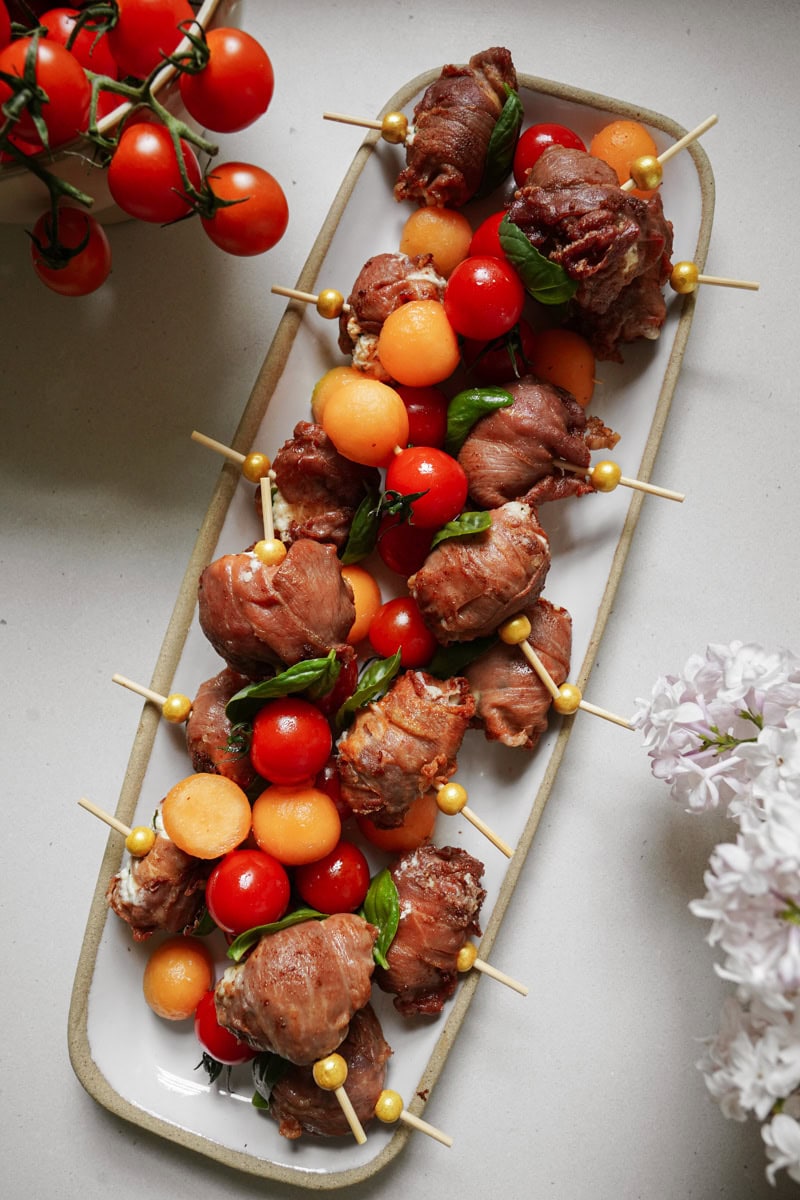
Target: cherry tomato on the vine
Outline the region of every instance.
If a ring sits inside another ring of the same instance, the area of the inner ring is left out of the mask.
[[[425,624],[416,601],[411,596],[394,598],[381,606],[370,625],[369,640],[376,652],[383,657],[392,657],[399,649],[401,653],[401,665],[404,669],[421,667],[429,663],[437,648],[437,643],[432,633]]]
[[[377,551],[384,564],[391,570],[407,578],[420,568],[428,555],[435,530],[425,529],[410,524],[400,516],[388,513],[382,520],[379,526],[377,542]]]
[[[146,77],[161,61],[164,56],[172,53],[183,39],[183,34],[178,27],[181,22],[192,22],[195,13],[188,0],[116,0],[117,20],[107,35],[109,47],[119,68],[121,76],[131,75],[140,78]]]
[[[294,872],[294,881],[296,889],[302,900],[311,907],[326,914],[355,912],[363,902],[370,884],[370,871],[365,855],[355,844],[342,840],[329,854],[315,862],[298,866]]]
[[[508,260],[485,256],[476,256],[465,259],[455,268],[447,282],[443,302],[446,315],[456,332],[467,338],[489,340],[504,335],[518,320],[524,307],[526,292],[519,276]]]
[[[283,916],[289,904],[291,887],[286,870],[279,861],[261,849],[245,849],[232,850],[216,864],[207,881],[205,897],[209,914],[221,929],[235,936],[259,925],[272,923]]]
[[[446,438],[448,399],[440,389],[434,386],[416,388],[398,384],[395,389],[402,399],[408,413],[409,421],[408,441],[415,445],[442,447]]]
[[[202,997],[195,1011],[194,1024],[195,1034],[203,1049],[209,1056],[224,1065],[237,1065],[248,1061],[255,1057],[258,1051],[239,1039],[227,1029],[219,1024],[216,1013],[215,994],[213,990],[209,990]]]
[[[35,50],[35,72],[37,86],[47,94],[47,100],[41,103],[41,115],[47,130],[49,147],[52,149],[75,138],[87,125],[91,95],[91,86],[83,68],[75,57],[59,43],[39,38]],[[0,72],[23,79],[27,54],[35,40],[30,37],[21,37],[10,42],[0,53]],[[37,144],[42,144],[30,111],[26,109],[20,115],[14,126],[18,138]],[[0,78],[0,106],[4,105],[13,93],[12,87]]]
[[[523,185],[527,173],[545,150],[553,144],[586,151],[586,145],[575,132],[567,127],[554,123],[540,123],[531,126],[520,135],[515,151],[513,162],[513,174],[518,188]]]
[[[111,270],[111,248],[105,231],[93,217],[83,210],[70,206],[61,206],[58,211],[57,236],[55,245],[52,212],[44,213],[34,225],[31,243],[31,252],[34,270],[41,281],[50,289],[64,296],[83,296],[95,291],[104,283]],[[73,256],[65,260],[64,266],[52,266],[52,256],[58,254],[58,246],[72,250],[82,245],[85,240],[85,245]]]
[[[251,761],[258,774],[271,783],[289,785],[312,779],[324,765],[332,750],[332,733],[327,720],[318,707],[309,701],[299,697],[287,697],[268,701],[254,717],[250,752]]]
[[[146,222],[165,224],[187,215],[191,209],[170,134],[164,125],[148,122],[137,122],[124,128],[108,168],[107,176],[109,190],[116,204],[129,215]],[[199,188],[202,181],[201,171],[195,153],[189,144],[181,140],[181,149],[187,175],[192,187]]]
[[[274,73],[270,58],[259,42],[246,32],[233,28],[211,29],[205,36],[210,56],[207,64],[199,73],[181,73],[179,84],[182,99],[189,113],[204,127],[216,132],[234,132],[246,128],[267,111],[274,91]]]
[[[118,67],[109,47],[107,37],[104,33],[98,37],[96,32],[82,28],[68,48],[84,69],[116,79],[118,75]],[[47,29],[46,40],[54,42],[66,47],[75,25],[80,10],[73,7],[54,7],[45,11],[39,19],[39,24]],[[117,97],[117,103],[122,102],[122,97]]]
[[[237,202],[219,208],[212,217],[201,217],[201,224],[212,242],[228,253],[240,256],[250,256],[266,252],[279,241],[286,229],[289,217],[288,206],[284,192],[274,177],[260,167],[238,162],[230,162],[213,166],[207,177],[210,188],[219,199]]]
[[[465,472],[457,460],[443,450],[434,447],[412,446],[397,453],[387,468],[385,480],[386,491],[408,496],[424,493],[410,503],[412,524],[425,529],[438,529],[461,512],[467,497],[468,484]]]
[[[468,257],[494,257],[503,259],[506,257],[499,240],[499,227],[506,214],[504,209],[491,215],[482,222],[475,231],[470,244]]]

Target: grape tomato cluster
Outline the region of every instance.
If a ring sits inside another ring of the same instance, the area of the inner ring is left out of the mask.
[[[108,237],[91,211],[92,199],[49,169],[50,154],[80,138],[107,167],[108,188],[117,207],[134,219],[163,226],[195,214],[210,242],[233,256],[251,256],[267,252],[282,238],[289,221],[286,196],[278,180],[262,166],[241,162],[216,162],[219,147],[196,129],[225,134],[244,130],[268,111],[275,88],[273,65],[265,48],[246,31],[236,28],[201,28],[190,0],[115,0],[58,7],[0,0],[0,165],[23,166],[38,178],[50,203],[31,232],[31,255],[36,276],[51,290],[70,297],[90,294],[104,283],[112,268]],[[177,117],[161,102],[162,70],[170,64],[177,74],[176,87],[188,118]],[[104,117],[122,105],[129,105],[115,131],[99,129]]]

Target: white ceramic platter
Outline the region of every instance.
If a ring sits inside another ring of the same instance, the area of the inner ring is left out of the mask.
[[[201,1055],[190,1022],[167,1023],[154,1016],[141,997],[141,975],[151,945],[133,944],[128,927],[105,908],[104,888],[123,857],[122,839],[112,833],[100,873],[75,982],[70,1019],[70,1052],[79,1080],[98,1101],[122,1117],[240,1170],[309,1187],[337,1189],[376,1173],[403,1147],[409,1130],[370,1123],[364,1147],[349,1139],[281,1139],[275,1121],[252,1108],[249,1069],[235,1069],[230,1092],[223,1077],[212,1086],[196,1068]],[[456,777],[468,789],[471,808],[517,850],[510,861],[462,818],[439,816],[434,841],[462,846],[486,863],[481,957],[492,963],[491,946],[530,844],[569,735],[570,719],[555,719],[533,754],[489,744],[478,730],[467,732]],[[568,608],[574,618],[572,680],[585,688],[642,502],[671,503],[620,487],[615,492],[541,506],[540,520],[551,538],[552,562],[544,596]],[[296,283],[304,291],[334,287],[346,294],[369,255],[397,249],[408,209],[392,200],[391,189],[404,153],[370,134],[356,155],[331,212]],[[602,381],[591,410],[622,435],[614,454],[626,475],[648,480],[670,403],[692,317],[693,300],[669,294],[669,314],[659,342],[628,347],[624,365],[598,364]],[[313,308],[290,301],[232,443],[241,453],[257,447],[272,456],[300,419],[309,419],[311,387],[326,369],[344,361],[336,345],[336,322],[322,320]],[[196,624],[196,580],[206,561],[244,548],[261,536],[253,507],[253,489],[232,465],[225,465],[186,573],[151,686],[162,695],[174,689],[191,695],[223,666]],[[397,1016],[389,998],[374,988],[374,1003],[393,1051],[386,1080],[413,1113],[424,1114],[423,1100],[440,1075],[479,977],[475,971],[465,976],[440,1018],[408,1021]],[[145,705],[117,811],[129,824],[147,822],[168,788],[191,772],[181,730],[162,721],[152,706]],[[556,121],[575,129],[587,144],[594,132],[617,115],[638,118],[649,126],[661,151],[687,131],[661,115],[542,79],[520,75],[525,122]],[[670,160],[663,185],[664,208],[675,229],[675,258],[705,262],[713,211],[713,179],[704,151],[697,142]],[[438,68],[412,81],[388,102],[385,111],[402,109],[409,115]],[[489,201],[465,210],[474,225],[501,206],[505,196],[496,193]],[[207,450],[197,447],[197,471],[218,470]],[[609,723],[609,738],[636,736]],[[381,575],[387,597],[395,583]],[[513,974],[513,966],[494,961],[495,967]],[[446,1130],[456,1141],[469,1130]],[[602,705],[589,686],[585,699]],[[525,1019],[526,999],[520,997],[520,1021]],[[666,486],[680,486],[680,481],[654,480]],[[221,975],[225,947],[218,943]]]

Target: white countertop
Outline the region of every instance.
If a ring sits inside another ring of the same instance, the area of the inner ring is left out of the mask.
[[[289,231],[272,253],[250,260],[224,256],[189,222],[165,231],[128,221],[110,229],[115,266],[109,284],[93,297],[73,302],[46,292],[31,274],[24,230],[0,226],[0,406],[0,641],[3,665],[5,846],[1,891],[5,945],[2,1176],[10,1200],[256,1196],[300,1196],[298,1189],[236,1173],[113,1117],[85,1093],[69,1065],[66,1024],[72,983],[108,831],[76,807],[80,794],[114,808],[141,708],[110,676],[150,677],[217,470],[202,471],[187,436],[192,428],[230,439],[285,306],[269,287],[295,280],[361,138],[359,131],[322,123],[325,108],[374,115],[401,86],[419,74],[493,44],[508,45],[519,70],[639,104],[692,128],[713,111],[720,121],[703,139],[717,187],[707,272],[761,281],[759,293],[707,287],[697,309],[653,479],[688,493],[685,504],[645,503],[592,678],[593,693],[612,711],[630,713],[635,698],[710,642],[751,640],[798,651],[798,387],[800,360],[795,298],[800,269],[796,214],[800,172],[796,133],[800,13],[795,0],[675,0],[669,5],[570,0],[544,7],[508,0],[500,8],[443,0],[435,4],[257,4],[242,3],[238,20],[265,44],[276,70],[276,93],[267,117],[226,143],[226,155],[262,164],[283,182],[291,210]],[[759,1130],[724,1119],[696,1067],[700,1038],[715,1031],[726,985],[715,976],[705,925],[690,914],[712,845],[733,835],[723,818],[689,818],[653,777],[638,739],[587,718],[577,725],[494,949],[494,960],[531,987],[527,1000],[483,980],[424,1116],[456,1138],[450,1151],[419,1134],[386,1170],[347,1194],[398,1200],[421,1191],[448,1200],[465,1194],[604,1200],[729,1200],[794,1194],[795,1185],[768,1186]]]

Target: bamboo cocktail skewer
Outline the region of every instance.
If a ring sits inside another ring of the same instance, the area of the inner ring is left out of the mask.
[[[458,953],[456,964],[457,970],[462,973],[474,968],[524,996],[528,995],[529,988],[478,957],[476,947],[471,943],[467,942]]]
[[[145,686],[137,683],[120,674],[113,674],[112,681],[138,694],[161,708],[162,717],[170,723],[179,724],[187,720],[191,712],[192,703],[189,697],[177,692],[164,696]]]
[[[271,463],[267,456],[259,452],[252,452],[248,455],[244,455],[228,446],[197,431],[193,431],[191,435],[192,440],[220,454],[231,462],[239,466],[245,478],[250,482],[258,484],[263,477],[268,475],[271,469]]]
[[[155,841],[155,831],[150,827],[145,826],[129,827],[85,797],[81,797],[78,801],[79,805],[125,837],[126,848],[134,857],[144,857],[151,849]]]
[[[453,1147],[453,1138],[405,1109],[400,1094],[390,1089],[384,1089],[380,1094],[376,1102],[374,1112],[376,1117],[385,1124],[395,1123],[398,1119],[410,1127],[426,1134],[447,1147]]]
[[[314,1081],[322,1090],[334,1092],[357,1143],[363,1145],[366,1141],[366,1135],[344,1086],[348,1072],[347,1063],[341,1055],[334,1053],[314,1063],[313,1072]]]
[[[644,190],[652,190],[658,187],[661,182],[663,165],[684,148],[698,138],[718,121],[718,115],[711,115],[658,156],[646,155],[636,159],[631,164],[631,177],[620,186],[623,191],[630,191],[637,187]]]
[[[459,783],[451,782],[441,786],[436,795],[437,806],[445,815],[452,816],[461,813],[481,833],[509,858],[513,856],[513,849],[487,826],[484,821],[467,806],[467,791]]]
[[[599,492],[609,492],[621,485],[657,496],[679,502],[684,502],[685,494],[622,475],[619,465],[610,461],[599,462],[592,467],[583,468],[559,459],[554,459],[552,464],[560,469],[587,476]]]

